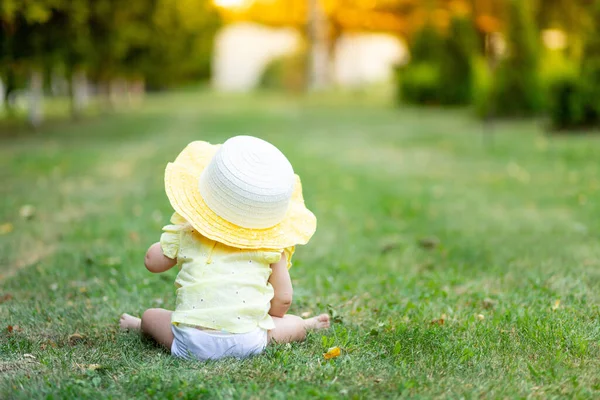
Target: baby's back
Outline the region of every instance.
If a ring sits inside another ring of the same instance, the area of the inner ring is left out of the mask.
[[[172,323],[225,331],[233,333],[247,333],[259,327],[268,330],[273,328],[273,323],[269,314],[270,302],[274,294],[273,289],[268,280],[271,273],[270,264],[277,262],[281,256],[281,251],[235,249],[206,238],[196,232],[188,224],[180,224],[173,234],[178,238],[162,238],[174,244],[178,241],[177,258],[180,270],[175,282],[177,288],[177,304],[172,316]]]

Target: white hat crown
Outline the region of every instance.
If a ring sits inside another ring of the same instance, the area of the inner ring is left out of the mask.
[[[199,180],[200,195],[209,208],[220,217],[240,227],[255,229],[265,229],[275,226],[283,220],[288,210],[295,183],[295,174],[289,161],[275,146],[261,139],[249,136],[235,136],[223,143],[202,173]]]

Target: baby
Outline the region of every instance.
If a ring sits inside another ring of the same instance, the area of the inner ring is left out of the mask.
[[[233,356],[241,358],[261,353],[269,343],[285,343],[304,340],[308,330],[329,328],[329,316],[324,314],[308,319],[286,314],[292,302],[293,290],[289,270],[296,245],[305,245],[316,231],[316,218],[304,205],[300,180],[285,156],[274,145],[254,137],[237,135],[219,146],[200,141],[190,143],[173,162],[168,164],[165,173],[165,189],[174,211],[170,225],[165,226],[160,241],[149,248],[145,258],[146,269],[154,273],[164,272],[177,265],[179,270],[175,283],[177,296],[175,311],[148,308],[140,319],[124,313],[119,323],[122,329],[140,330],[168,349],[174,356],[204,360]]]

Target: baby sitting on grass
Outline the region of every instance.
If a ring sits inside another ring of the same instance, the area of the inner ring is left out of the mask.
[[[285,156],[271,144],[255,137],[237,135],[219,146],[200,141],[190,143],[173,162],[168,164],[165,173],[166,193],[175,211],[160,240],[149,248],[145,258],[146,269],[155,273],[165,272],[176,265],[180,268],[175,282],[177,295],[175,311],[148,308],[140,319],[127,314],[122,314],[120,324],[123,329],[140,330],[171,351],[174,356],[204,360],[233,356],[241,358],[261,353],[269,343],[284,343],[304,340],[308,330],[329,328],[329,316],[324,314],[308,319],[286,314],[292,302],[293,288],[288,270],[296,245],[306,244],[316,230],[316,218],[304,205],[300,180]]]

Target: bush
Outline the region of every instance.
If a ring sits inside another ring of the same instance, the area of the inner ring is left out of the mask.
[[[399,99],[405,102],[415,104],[439,104],[439,90],[440,72],[439,67],[442,44],[442,38],[433,26],[426,25],[421,31],[417,32],[413,40],[411,48],[411,59],[409,64],[399,70],[398,79]]]
[[[549,94],[549,115],[554,129],[572,129],[594,127],[600,128],[600,32],[596,25],[589,35],[584,50],[580,74],[575,73],[566,75],[561,79],[556,80],[551,86]],[[600,1],[596,1],[595,14],[600,18]]]
[[[439,88],[439,99],[441,104],[452,105],[462,105],[471,103],[473,95],[473,74],[474,76],[472,55],[477,47],[477,36],[471,21],[466,18],[456,17],[452,19],[449,33],[445,41],[441,52],[440,63]]]
[[[476,115],[481,118],[486,118],[490,116],[492,111],[492,101],[491,101],[493,86],[492,76],[487,61],[484,57],[478,57],[474,59],[473,66],[473,81],[472,100]]]
[[[439,86],[440,78],[439,67],[432,63],[421,62],[423,63],[413,64],[408,68],[404,69],[400,78],[401,86],[401,99],[409,103],[420,104],[439,104]]]
[[[294,92],[301,92],[307,85],[307,65],[308,59],[306,51],[298,51],[298,52],[275,59],[268,64],[260,78],[259,87],[263,89],[274,90],[280,90]]]
[[[561,79],[555,81],[550,88],[549,105],[549,113],[553,127],[560,129],[584,125],[585,118],[584,103],[582,89],[578,78],[569,76],[566,76]]]
[[[509,4],[510,17],[507,35],[507,46],[508,54],[501,62],[496,73],[490,98],[495,115],[503,117],[520,117],[538,114],[543,109],[543,93],[538,76],[538,56],[539,40],[532,16],[527,3],[516,0],[511,0]]]
[[[400,93],[399,98],[405,102],[417,104],[428,104],[461,105],[470,103],[472,99],[473,76],[472,55],[476,46],[476,35],[471,21],[465,18],[453,17],[448,35],[443,37],[431,26],[427,25],[416,35],[411,48],[411,62],[400,71],[398,88]]]
[[[438,31],[434,26],[427,24],[421,30],[416,33],[410,50],[411,52],[411,62],[434,62],[439,61],[443,43],[443,39]]]
[[[570,129],[596,127],[600,127],[600,68],[595,72],[589,72],[580,76],[566,76],[554,83],[550,90],[550,94],[549,115],[552,123],[552,127],[556,129]]]

